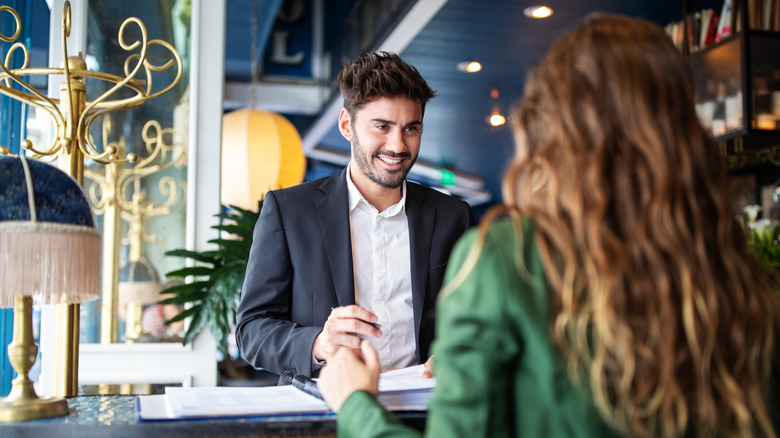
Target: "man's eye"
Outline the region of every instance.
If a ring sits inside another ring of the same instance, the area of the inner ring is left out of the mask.
[[[420,130],[420,127],[415,125],[416,126],[410,126],[406,128],[406,131],[412,133],[416,132]]]
[[[380,130],[382,130],[386,129],[387,125],[383,124],[379,124],[375,125],[376,128]]]

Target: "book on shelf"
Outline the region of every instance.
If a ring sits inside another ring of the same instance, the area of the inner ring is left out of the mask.
[[[731,35],[732,17],[732,0],[724,0],[721,13],[719,19],[719,23],[716,31],[715,42],[719,42],[723,39]]]
[[[749,28],[753,30],[776,31],[780,31],[780,0],[743,0],[747,3],[748,21]]]
[[[726,38],[742,31],[743,14],[747,14],[747,29],[767,31],[780,31],[780,0],[724,0],[719,14],[715,9],[708,8],[686,15],[685,19],[669,23],[663,28],[678,49],[682,51],[686,42],[688,53],[692,53],[705,48]]]
[[[761,15],[760,19],[761,29],[766,30],[777,30],[772,28],[772,8],[775,1],[771,0],[763,0],[762,3],[763,7],[761,11]]]
[[[686,18],[687,22],[686,30],[687,29],[688,48],[689,54],[697,50],[698,50],[700,42],[700,30],[702,15],[700,11],[690,15]]]
[[[780,0],[774,0],[772,9],[773,11],[772,30],[776,31],[780,31]]]
[[[704,9],[687,16],[687,25],[681,20],[667,24],[664,29],[677,48],[682,51],[683,45],[683,36],[687,32],[688,53],[692,53],[702,49],[714,43],[719,22],[720,15],[712,9]]]
[[[704,48],[714,43],[717,29],[717,25],[719,17],[719,14],[712,9],[704,9],[701,14],[700,35],[700,40],[699,48]]]

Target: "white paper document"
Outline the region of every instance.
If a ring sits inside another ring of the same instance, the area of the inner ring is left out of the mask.
[[[148,395],[138,396],[136,400],[137,417],[141,420],[163,420],[231,416],[267,416],[293,414],[322,414],[331,413],[325,402],[292,386],[282,386],[252,387],[203,387],[193,388],[167,387],[165,395]],[[424,411],[433,392],[435,379],[422,379],[423,365],[387,372],[380,375],[378,402],[387,409],[393,411]]]
[[[380,374],[379,383],[379,389],[380,393],[393,391],[430,390],[434,388],[436,383],[435,378],[423,378],[422,374],[424,370],[424,364],[418,365],[390,371]]]
[[[169,409],[166,396],[163,394],[157,394],[153,395],[136,396],[136,415],[139,420],[147,420],[151,421],[162,420],[169,420],[176,419],[171,410]]]
[[[224,416],[259,415],[274,415],[296,413],[324,413],[330,411],[324,402],[289,385],[287,386],[250,387],[232,387],[188,388],[170,387],[166,388],[166,395],[169,407],[174,416],[179,417]]]
[[[434,393],[430,390],[416,390],[414,391],[400,391],[380,393],[377,398],[377,402],[389,411],[427,411],[427,403]]]

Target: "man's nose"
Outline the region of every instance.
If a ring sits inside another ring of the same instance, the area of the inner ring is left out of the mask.
[[[406,140],[403,134],[403,130],[399,129],[398,130],[394,130],[389,134],[386,146],[387,149],[394,152],[406,152],[407,150]]]

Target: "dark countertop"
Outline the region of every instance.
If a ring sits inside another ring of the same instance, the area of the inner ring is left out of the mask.
[[[271,437],[289,436],[330,437],[335,436],[335,414],[329,414],[226,418],[157,421],[140,421],[136,419],[135,395],[105,395],[101,396],[77,396],[68,399],[70,415],[23,422],[0,423],[0,438],[13,437],[71,437],[75,438],[108,437]],[[398,414],[403,422],[419,429],[423,429],[426,415],[423,411]]]

